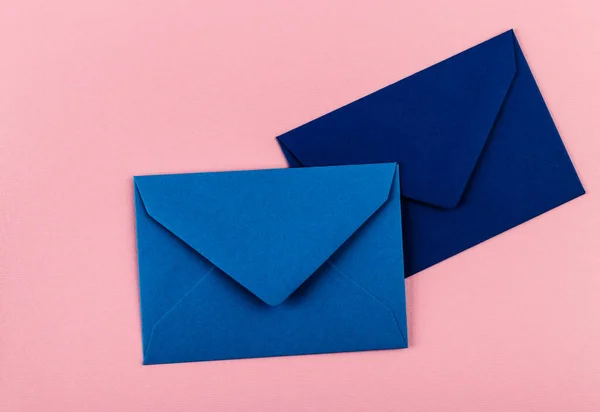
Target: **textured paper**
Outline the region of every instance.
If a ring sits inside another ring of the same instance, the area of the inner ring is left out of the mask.
[[[533,77],[515,36],[511,30],[280,136],[278,140],[290,165],[294,167],[395,161],[400,162],[404,219],[406,276],[412,275],[585,193]]]
[[[148,364],[400,348],[408,346],[402,253],[402,234],[398,166],[394,164],[145,176],[135,177],[135,195],[144,363]]]

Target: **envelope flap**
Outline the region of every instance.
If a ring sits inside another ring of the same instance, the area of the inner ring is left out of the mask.
[[[352,164],[394,161],[400,163],[403,196],[443,208],[452,208],[459,202],[479,157],[516,72],[513,31],[509,31],[500,35],[293,130],[277,137],[290,165],[313,166],[337,164]]]
[[[299,169],[287,169],[148,176],[135,177],[134,181],[147,212],[151,217],[267,304],[279,305],[305,281],[387,200],[397,164],[380,164]]]

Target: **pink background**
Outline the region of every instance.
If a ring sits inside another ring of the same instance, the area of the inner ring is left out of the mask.
[[[184,0],[0,0],[0,411],[449,411],[600,411],[600,9],[597,0],[399,1],[274,1],[236,2]],[[411,346],[408,350],[142,367],[131,178],[133,174],[281,167],[285,164],[273,137],[280,133],[510,28],[514,27],[586,189],[589,194],[407,280]]]

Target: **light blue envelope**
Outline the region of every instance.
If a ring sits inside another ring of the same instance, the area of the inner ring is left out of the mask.
[[[398,166],[394,163],[366,165],[144,176],[134,177],[144,364],[152,364],[402,348],[408,347],[407,336]]]

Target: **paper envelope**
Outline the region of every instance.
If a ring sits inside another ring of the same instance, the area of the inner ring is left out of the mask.
[[[405,274],[409,276],[520,224],[585,193],[514,34],[511,30],[282,135],[277,138],[291,167],[370,163],[394,161],[400,164],[403,205]]]
[[[407,332],[402,247],[399,175],[397,164],[370,165],[143,176],[134,178],[134,189],[144,364],[149,364],[400,348],[407,348]]]

